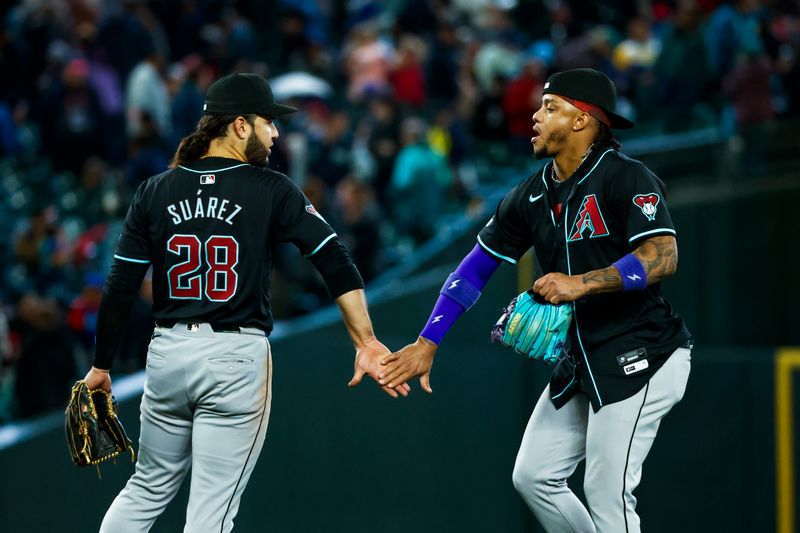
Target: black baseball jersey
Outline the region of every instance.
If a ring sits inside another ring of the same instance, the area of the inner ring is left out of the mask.
[[[190,319],[223,327],[254,326],[270,333],[272,326],[270,299],[271,254],[275,242],[293,242],[306,257],[312,256],[337,235],[294,183],[284,174],[226,158],[210,157],[193,162],[190,167],[180,166],[148,179],[138,188],[128,213],[115,255],[116,260],[137,263],[153,263],[153,316],[157,323],[169,323]]]
[[[665,201],[664,184],[641,163],[611,149],[591,153],[569,180],[558,185],[551,179],[552,161],[508,193],[498,207],[494,216],[479,234],[478,241],[488,253],[513,264],[532,246],[543,273],[555,272],[576,275],[607,267],[632,251],[647,237],[676,234]],[[581,388],[589,397],[595,410],[607,404],[628,398],[642,388],[675,349],[689,341],[690,335],[683,322],[661,295],[660,284],[654,284],[641,291],[598,294],[575,302],[573,320],[570,330],[570,350],[579,360],[578,370]]]

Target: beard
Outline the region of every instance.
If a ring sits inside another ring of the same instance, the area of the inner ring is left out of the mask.
[[[534,155],[537,160],[540,160],[549,157],[554,157],[559,152],[555,152],[548,149],[548,145],[563,146],[567,137],[567,133],[555,131],[547,135],[547,136],[542,143],[541,147],[538,149],[534,146]]]
[[[254,166],[262,167],[266,167],[268,163],[269,150],[266,145],[259,140],[255,133],[252,133],[248,138],[244,153],[247,163]]]

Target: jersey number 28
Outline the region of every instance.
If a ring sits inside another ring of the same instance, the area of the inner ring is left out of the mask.
[[[232,236],[210,236],[203,245],[196,235],[175,234],[167,241],[167,250],[185,260],[172,266],[168,272],[170,298],[200,300],[203,294],[211,301],[218,302],[227,301],[235,294],[238,282],[238,275],[234,269],[238,262],[238,243]],[[201,271],[205,261],[205,273]]]

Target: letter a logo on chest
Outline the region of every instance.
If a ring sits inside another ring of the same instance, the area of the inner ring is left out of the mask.
[[[607,236],[610,234],[602,215],[595,195],[592,194],[585,197],[577,214],[569,236],[568,241],[577,241],[583,239],[585,232],[589,232],[588,238],[593,238]]]

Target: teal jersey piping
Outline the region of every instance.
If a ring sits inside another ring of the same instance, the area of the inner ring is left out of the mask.
[[[603,405],[602,400],[598,389],[588,360],[588,356],[583,345],[579,329],[576,305],[576,303],[572,301],[573,311],[573,318],[575,322],[577,338],[586,363],[586,366],[600,406],[601,408]],[[568,275],[571,275],[571,268],[569,250],[569,243],[567,227],[568,215],[568,204],[565,208],[565,217],[564,232],[566,243],[565,243],[567,259]]]
[[[190,172],[202,174],[206,174],[210,173],[221,172],[238,168],[245,166],[249,166],[246,162],[241,164],[235,165],[228,167],[220,169],[202,170],[196,170],[188,168],[182,165],[179,165],[179,168]]]
[[[631,243],[635,240],[645,236],[654,234],[655,233],[665,233],[669,234],[676,235],[676,231],[670,228],[659,228],[637,234],[633,236],[628,239],[629,243]]]
[[[480,245],[488,252],[492,255],[500,259],[513,264],[517,264],[517,261],[509,257],[500,254],[494,251],[490,248],[481,240],[480,236],[478,236],[477,239]]]
[[[323,240],[313,251],[306,255],[304,257],[308,258],[312,256],[316,253],[329,241],[335,237],[337,237],[337,233],[333,233]]]
[[[130,258],[116,254],[114,254],[114,258],[130,262],[144,264],[149,264],[151,260],[146,260]]]

